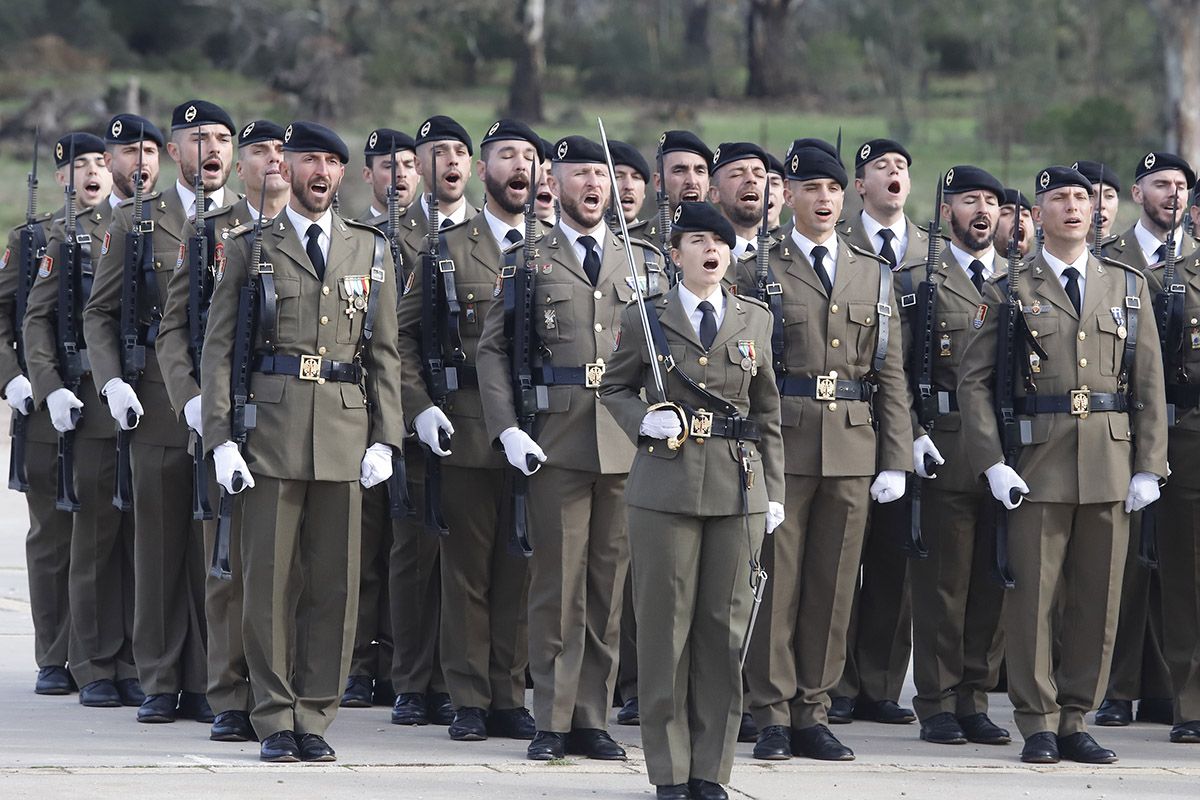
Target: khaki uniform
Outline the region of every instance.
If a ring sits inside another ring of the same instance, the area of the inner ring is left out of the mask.
[[[322,735],[334,717],[349,668],[357,601],[361,508],[360,463],[367,446],[377,442],[399,448],[404,437],[400,404],[400,367],[393,314],[396,299],[390,255],[379,232],[333,215],[325,278],[320,280],[285,212],[263,231],[262,259],[273,265],[278,314],[274,349],[265,348],[261,324],[256,336],[256,354],[283,356],[317,355],[325,362],[360,362],[367,367],[364,382],[308,381],[295,375],[253,371],[250,388],[257,411],[257,427],[250,433],[244,456],[257,484],[239,495],[243,588],[243,637],[254,702],[250,720],[261,739],[282,730]],[[231,439],[230,382],[239,290],[251,276],[252,233],[226,240],[227,265],[214,290],[202,361],[205,444],[209,449]],[[347,284],[366,278],[378,301],[371,341],[361,338],[365,313],[345,314],[354,297]]]
[[[686,440],[678,451],[638,434],[648,403],[658,400],[649,368],[649,357],[636,304],[625,308],[622,336],[601,389],[602,400],[638,447],[626,489],[638,638],[641,726],[650,782],[657,785],[682,784],[693,778],[724,784],[729,781],[742,706],[740,654],[752,607],[749,562],[761,548],[768,499],[783,497],[783,449],[779,426],[779,397],[771,365],[771,315],[763,304],[725,292],[725,313],[712,347],[704,349],[675,289],[653,302],[650,312],[658,315],[679,369],[737,408],[740,416],[758,423],[762,437],[745,443],[750,466],[756,474],[743,506],[737,441],[729,439]],[[668,397],[697,409],[707,404],[672,372],[664,373]]]
[[[912,430],[901,356],[901,331],[890,282],[883,301],[891,307],[890,332],[883,369],[873,378],[879,387],[873,402],[843,399],[824,401],[782,392],[781,413],[785,451],[786,518],[764,548],[764,567],[771,576],[761,612],[762,632],[753,639],[746,670],[750,708],[759,727],[782,725],[800,729],[826,723],[830,694],[842,674],[846,652],[846,638],[867,518],[871,477],[881,470],[911,471]],[[789,231],[780,245],[772,249],[771,268],[782,289],[787,375],[806,380],[836,371],[838,380],[861,381],[869,376],[879,333],[880,263],[840,237],[832,297],[827,296],[808,259],[797,247]],[[754,286],[754,275],[745,264],[738,275],[738,285]]]
[[[99,395],[99,378],[92,348],[87,348],[93,370],[84,376],[76,396],[84,403],[75,441],[75,479],[81,510],[74,514],[70,544],[69,593],[71,628],[68,658],[74,679],[81,687],[100,679],[118,680],[137,677],[131,640],[133,621],[133,519],[112,506],[116,469],[115,437],[116,425]],[[43,405],[47,396],[63,386],[59,371],[56,328],[59,280],[62,272],[60,245],[65,235],[64,220],[56,219],[48,236],[47,255],[30,292],[25,323],[26,359],[37,405]],[[114,211],[106,198],[98,207],[78,212],[78,231],[93,238],[81,257],[83,291],[77,301],[80,310],[86,304],[101,245]],[[76,326],[81,338],[87,335],[79,319]]]
[[[1022,448],[1016,469],[1031,490],[1019,507],[1008,514],[1010,561],[1017,585],[1007,595],[1003,614],[1008,682],[1016,723],[1024,737],[1047,731],[1064,737],[1085,729],[1084,714],[1097,705],[1107,682],[1130,525],[1123,505],[1133,473],[1164,474],[1167,454],[1163,380],[1157,334],[1150,314],[1150,294],[1140,274],[1135,283],[1140,304],[1135,360],[1130,376],[1132,412],[1093,412],[1082,418],[1061,412],[1019,416],[1031,425],[1031,444]],[[1112,308],[1126,321],[1127,268],[1088,256],[1081,314],[1077,315],[1054,271],[1041,254],[1021,267],[1020,296],[1029,327],[1050,357],[1038,361],[1037,372],[1031,374],[1039,398],[1063,397],[1086,386],[1091,392],[1116,393],[1127,331]],[[1003,458],[993,413],[991,380],[998,327],[996,314],[990,314],[965,355],[958,397],[971,474],[980,474]],[[1055,665],[1051,652],[1057,635],[1062,652]],[[1057,592],[1062,592],[1061,617],[1054,612]]]
[[[529,528],[534,552],[529,562],[530,578],[528,615],[530,671],[534,682],[533,712],[538,730],[562,733],[581,728],[605,729],[615,679],[622,591],[629,561],[623,489],[634,449],[608,410],[598,403],[595,389],[563,384],[548,386],[549,409],[539,414],[532,434],[549,460],[529,480]],[[626,256],[618,238],[602,226],[596,235],[603,246],[598,284],[589,281],[563,230],[563,222],[538,242],[536,259],[540,265],[532,314],[536,336],[551,353],[553,368],[578,368],[610,358],[624,305],[634,297]],[[504,429],[516,426],[511,384],[509,342],[505,336],[503,303],[494,303],[485,321],[477,353],[481,400],[488,436],[494,441]]]

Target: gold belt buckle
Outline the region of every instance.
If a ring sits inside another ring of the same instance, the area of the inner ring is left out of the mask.
[[[601,358],[595,362],[585,363],[585,388],[595,389],[599,388],[606,370],[606,364]]]
[[[1071,415],[1080,417],[1082,419],[1088,417],[1090,410],[1090,399],[1091,391],[1085,386],[1078,390],[1072,390],[1070,393],[1070,411]]]
[[[321,370],[323,357],[315,355],[301,355],[300,360],[298,374],[299,379],[310,381],[319,381],[321,378]]]
[[[713,413],[700,409],[693,413],[690,425],[690,435],[694,438],[701,439],[712,437]]]
[[[820,375],[816,376],[815,399],[819,401],[834,401],[837,397],[837,372],[832,372],[827,375]]]

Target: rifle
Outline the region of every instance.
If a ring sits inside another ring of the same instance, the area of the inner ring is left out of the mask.
[[[446,366],[443,357],[443,343],[447,340],[449,324],[448,299],[443,273],[454,273],[453,260],[440,258],[440,224],[436,177],[436,152],[433,156],[432,174],[428,206],[428,226],[425,251],[422,255],[422,325],[421,329],[422,375],[431,399],[437,407],[444,408],[449,393],[459,388],[457,366]],[[431,448],[425,447],[426,477],[424,491],[425,506],[424,523],[427,532],[444,536],[449,532],[441,512],[441,479],[440,458]],[[449,449],[450,440],[445,431],[438,429],[439,445],[443,450]]]
[[[46,245],[45,233],[36,220],[37,193],[38,185],[37,170],[39,129],[35,132],[32,168],[27,178],[28,199],[26,223],[20,234],[19,251],[19,272],[14,309],[14,333],[16,357],[22,374],[26,373],[23,327],[22,322],[27,306],[28,295]],[[28,430],[28,414],[33,413],[34,407],[32,399],[27,397],[24,408],[25,413],[16,410],[12,411],[9,475],[8,488],[25,493],[29,488],[26,460],[26,446]]]
[[[397,306],[402,296],[407,282],[401,253],[399,248],[398,233],[400,221],[400,213],[396,189],[397,170],[396,159],[396,144],[393,136],[392,143],[389,186],[387,204],[388,227],[387,238],[397,279]],[[408,492],[406,468],[403,456],[392,453],[392,474],[386,482],[389,518],[396,519],[415,516],[415,511]]]
[[[1098,183],[1096,191],[1096,204],[1093,213],[1092,228],[1093,240],[1092,255],[1098,259],[1102,258],[1102,239],[1103,219],[1101,211],[1103,192],[1103,183]],[[1102,177],[1104,168],[1102,163],[1100,166],[1100,173]],[[1018,205],[1017,210],[1019,214],[1020,209]]]
[[[85,351],[81,351],[77,317],[79,296],[82,292],[79,244],[84,243],[76,232],[77,219],[75,204],[75,149],[72,141],[69,155],[70,159],[69,180],[65,192],[66,205],[65,234],[60,250],[61,264],[58,285],[57,326],[60,376],[65,388],[78,398],[83,376],[88,370]],[[76,491],[74,475],[74,448],[75,432],[74,428],[58,434],[57,463],[56,510],[73,513],[80,510],[80,504]],[[72,409],[70,414],[72,422],[77,425],[82,416],[81,409]]]
[[[665,270],[670,285],[674,285],[678,279],[677,267],[671,262],[670,253],[671,212],[668,192],[667,192],[663,150],[666,134],[664,133],[660,139],[656,154],[656,167],[659,179],[659,185],[656,191],[656,202],[658,218],[658,230],[659,246],[664,256]],[[627,231],[627,226],[622,225],[620,229]]]
[[[146,246],[146,233],[153,231],[153,221],[144,222],[143,156],[144,124],[139,135],[139,156],[134,188],[131,229],[126,233],[126,248],[123,266],[120,323],[122,379],[135,390],[146,365],[145,343],[141,335],[139,318],[141,272],[147,268],[147,260],[153,258],[153,248]],[[117,463],[113,505],[122,512],[132,511],[133,507],[133,488],[131,458],[132,431],[117,426]],[[137,414],[129,408],[126,423],[132,428],[138,421]]]
[[[202,135],[197,131],[197,161],[194,185],[196,208],[192,235],[188,241],[188,302],[189,350],[192,358],[193,372],[199,386],[201,379],[200,368],[209,301],[211,297],[208,242],[205,218],[205,201],[202,171]],[[192,519],[197,520],[212,520],[213,514],[208,497],[207,474],[202,437],[192,430],[191,441],[193,456],[192,504]],[[260,206],[260,219],[263,212]]]

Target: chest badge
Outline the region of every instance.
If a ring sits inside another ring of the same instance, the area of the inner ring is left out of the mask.
[[[939,356],[942,357],[948,357],[952,356],[952,344],[950,334],[943,334],[940,339]]]
[[[557,314],[556,309],[550,308],[552,309],[544,309],[543,321],[545,330],[553,330],[557,328]]]
[[[988,311],[988,304],[980,304],[977,308],[975,316],[972,322],[973,329],[981,329],[986,319]]]

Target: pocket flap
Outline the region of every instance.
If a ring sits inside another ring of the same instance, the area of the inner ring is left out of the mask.
[[[938,330],[954,331],[967,329],[969,324],[970,315],[960,312],[949,312],[939,315],[938,326]]]
[[[1107,413],[1111,437],[1114,441],[1130,441],[1132,437],[1128,415],[1119,413]]]
[[[851,321],[858,324],[866,326],[872,326],[876,324],[877,319],[876,304],[872,303],[852,302],[848,304],[848,315]]]
[[[281,401],[285,388],[287,376],[283,375],[272,375],[256,373],[251,376],[250,397],[252,401],[266,403],[277,403]]]
[[[282,277],[277,274],[274,278],[274,284],[277,297],[284,298],[298,297],[300,294],[300,281],[295,278]]]
[[[561,283],[543,283],[537,287],[538,293],[544,298],[544,302],[549,303],[556,303],[569,301],[573,293],[572,288],[569,284]]]

